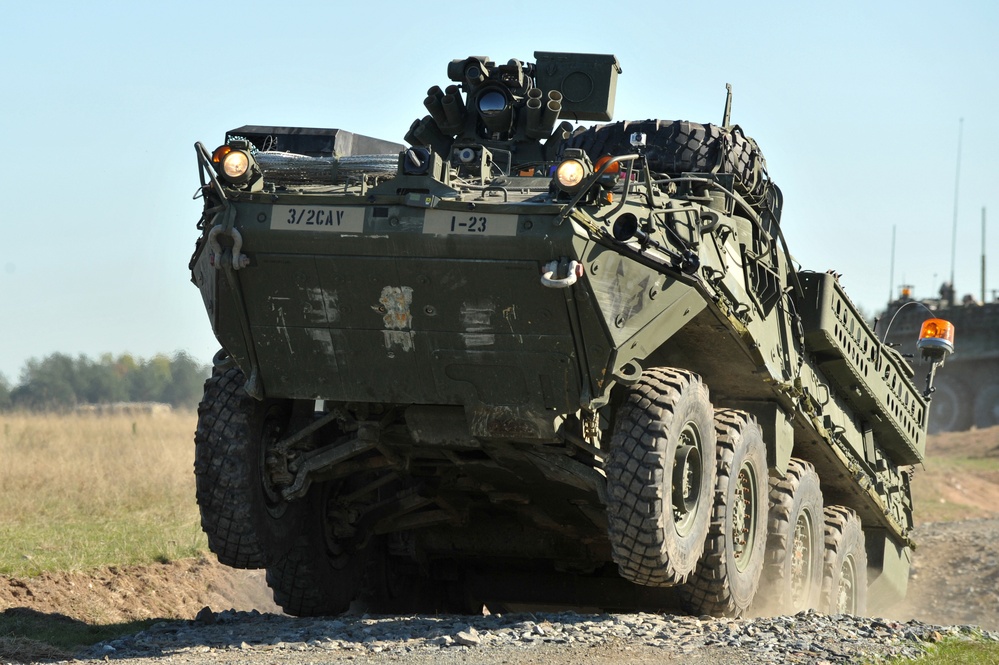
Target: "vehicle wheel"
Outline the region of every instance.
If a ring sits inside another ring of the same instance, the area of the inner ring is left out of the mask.
[[[605,468],[608,490],[608,528],[613,558],[622,577],[637,584],[654,587],[670,586],[684,582],[694,570],[703,551],[709,525],[715,474],[715,437],[712,408],[707,389],[697,375],[681,370],[663,368],[646,370],[637,383],[629,388],[623,403],[618,410]]]
[[[938,375],[934,382],[934,391],[930,402],[928,428],[929,433],[935,433],[966,430],[971,426],[972,416],[970,393],[964,383],[958,379],[951,377]]]
[[[268,446],[281,438],[288,424],[291,410],[291,402],[284,400],[258,401],[248,396],[243,389],[245,378],[237,366],[224,369],[217,368],[206,382],[204,396],[198,408],[198,421],[195,437],[195,460],[196,494],[201,514],[201,524],[208,538],[209,546],[223,564],[238,568],[263,568],[286,551],[301,527],[301,504],[282,501],[272,489],[264,471],[264,458]]]
[[[764,591],[757,606],[764,611],[785,614],[792,614],[818,605],[821,590],[823,551],[823,503],[818,476],[811,464],[792,458],[785,478],[771,480],[766,559],[763,576]]]
[[[580,129],[567,140],[566,147],[583,149],[593,162],[605,155],[621,155],[634,153],[635,149],[630,142],[631,134],[638,132],[646,134],[646,157],[650,168],[654,171],[676,176],[686,172],[716,172],[736,175],[736,189],[752,202],[761,201],[766,196],[769,185],[764,158],[754,140],[744,135],[738,126],[727,130],[722,127],[682,121],[646,120],[637,122],[625,121]]]
[[[396,557],[386,556],[379,561],[380,566],[375,570],[373,583],[367,598],[371,605],[372,610],[381,614],[415,614],[438,613],[444,610],[432,581],[418,571],[408,562],[394,561]]]
[[[975,426],[981,429],[991,427],[999,424],[999,383],[993,383],[986,384],[980,388],[974,399],[974,418]]]
[[[383,614],[469,614],[480,613],[484,603],[471,592],[463,570],[454,562],[436,562],[436,565],[449,565],[454,574],[445,579],[433,575],[421,565],[410,559],[387,555],[378,559],[377,565],[369,567],[370,584],[366,587],[364,597],[368,610]],[[490,607],[496,612],[499,604],[490,603]]]
[[[377,566],[380,553],[375,545],[361,550],[354,547],[355,543],[336,534],[338,526],[326,516],[328,503],[332,495],[329,483],[314,487],[309,499],[310,509],[303,529],[288,552],[273,564],[267,567],[266,580],[273,593],[274,601],[288,614],[295,616],[330,616],[344,613],[353,601],[360,597],[365,587],[368,565]]]
[[[717,475],[710,529],[706,543],[705,552],[692,579],[680,589],[681,598],[687,610],[695,614],[737,617],[747,612],[757,593],[764,562],[768,505],[768,474],[765,445],[759,425],[745,411],[719,410],[714,413],[717,442]]]
[[[825,508],[825,551],[821,611],[831,614],[865,615],[867,608],[867,558],[864,534],[859,516],[852,510],[839,505]]]
[[[296,541],[290,550],[266,571],[266,580],[273,593],[274,602],[287,614],[304,617],[337,615],[346,611],[353,600],[360,595],[363,587],[363,573],[360,556],[356,554],[337,569],[326,549],[304,533]]]

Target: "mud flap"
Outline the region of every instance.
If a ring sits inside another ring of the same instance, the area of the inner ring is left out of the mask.
[[[887,531],[879,529],[864,529],[868,558],[869,583],[868,592],[868,613],[872,616],[877,616],[905,598],[907,591],[912,552],[911,548],[897,543],[887,535]]]

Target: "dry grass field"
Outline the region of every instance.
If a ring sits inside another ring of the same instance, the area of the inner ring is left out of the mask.
[[[109,565],[123,565],[175,560],[207,552],[207,542],[200,528],[195,496],[193,467],[195,412],[184,410],[152,414],[0,414],[0,576],[29,577],[51,571],[79,572]],[[995,516],[999,505],[999,428],[940,435],[929,439],[927,464],[917,470],[913,485],[917,523]]]
[[[176,411],[164,414],[112,415],[56,414],[0,414],[0,574],[27,577],[51,570],[78,571],[104,566],[170,560],[193,556],[207,549],[194,497],[193,438],[196,414],[191,411]]]

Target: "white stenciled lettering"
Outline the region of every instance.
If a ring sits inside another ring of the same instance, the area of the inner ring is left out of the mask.
[[[283,206],[279,205],[273,207],[271,222],[271,229],[290,230],[338,232],[343,233],[363,233],[364,229],[365,209],[360,207],[302,206]]]
[[[445,235],[507,236],[516,236],[518,227],[518,216],[507,214],[480,214],[467,216],[446,211],[438,210],[429,210],[426,214],[423,229],[424,234]]]

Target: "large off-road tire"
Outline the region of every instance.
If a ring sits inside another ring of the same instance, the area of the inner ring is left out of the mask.
[[[264,465],[266,446],[281,438],[288,423],[291,407],[289,401],[279,400],[258,401],[248,396],[244,390],[245,378],[239,367],[217,368],[206,382],[204,396],[198,408],[198,421],[195,437],[195,458],[196,496],[200,508],[202,528],[207,535],[210,548],[223,564],[238,568],[263,568],[287,551],[301,527],[301,502],[289,503],[281,500],[268,486]]]
[[[823,565],[824,538],[823,525],[824,521],[823,502],[818,476],[812,464],[792,458],[784,479],[771,479],[767,548],[762,587],[753,611],[761,613],[793,614],[806,609],[817,607],[820,599]]]
[[[867,611],[868,581],[866,545],[860,518],[854,510],[840,506],[825,507],[825,544],[824,567],[820,611],[831,614],[847,614],[863,616]]]
[[[646,134],[646,157],[651,170],[673,176],[689,172],[734,174],[737,191],[753,203],[763,201],[769,185],[765,161],[755,141],[745,135],[739,127],[726,128],[684,121],[646,120],[642,121],[625,121],[585,128],[576,131],[567,141],[566,147],[581,148],[594,162],[602,156],[632,154],[635,150],[630,141],[631,134],[638,132]]]
[[[337,539],[326,517],[327,503],[330,496],[330,484],[316,485],[306,500],[309,504],[304,527],[286,554],[267,568],[266,580],[273,593],[274,601],[288,614],[296,616],[330,616],[342,613],[348,609],[351,603],[362,595],[368,582],[368,566],[377,566],[381,552],[375,545],[363,550],[355,549],[352,544]]]
[[[990,381],[979,387],[974,400],[974,422],[976,427],[980,429],[988,428],[999,424],[999,382],[994,381]]]
[[[367,610],[383,614],[469,614],[481,612],[483,601],[474,595],[465,571],[454,561],[435,561],[428,565],[420,563],[408,557],[395,556],[387,553],[367,568],[370,584],[366,585],[363,599]],[[490,602],[490,608],[494,611],[501,611],[502,603]],[[446,569],[446,574],[438,574],[442,567]]]
[[[929,407],[929,415],[928,428],[929,433],[936,433],[968,430],[972,423],[972,405],[971,394],[964,382],[955,377],[938,374],[934,381],[934,388]]]
[[[364,575],[361,557],[355,554],[344,566],[337,568],[321,544],[306,535],[301,535],[286,554],[267,569],[266,580],[273,593],[274,602],[287,614],[304,617],[337,615],[345,612],[363,591]]]
[[[677,369],[656,368],[645,371],[637,383],[630,387],[617,413],[605,468],[608,488],[608,528],[613,558],[623,578],[643,586],[662,587],[683,583],[694,570],[703,551],[709,525],[715,476],[715,437],[712,408],[707,389],[697,375]]]
[[[768,474],[765,445],[759,425],[748,413],[732,410],[719,410],[714,413],[717,442],[717,475],[710,529],[703,555],[692,578],[679,589],[684,608],[692,614],[737,617],[747,613],[757,593],[763,568],[767,533],[768,497]]]

